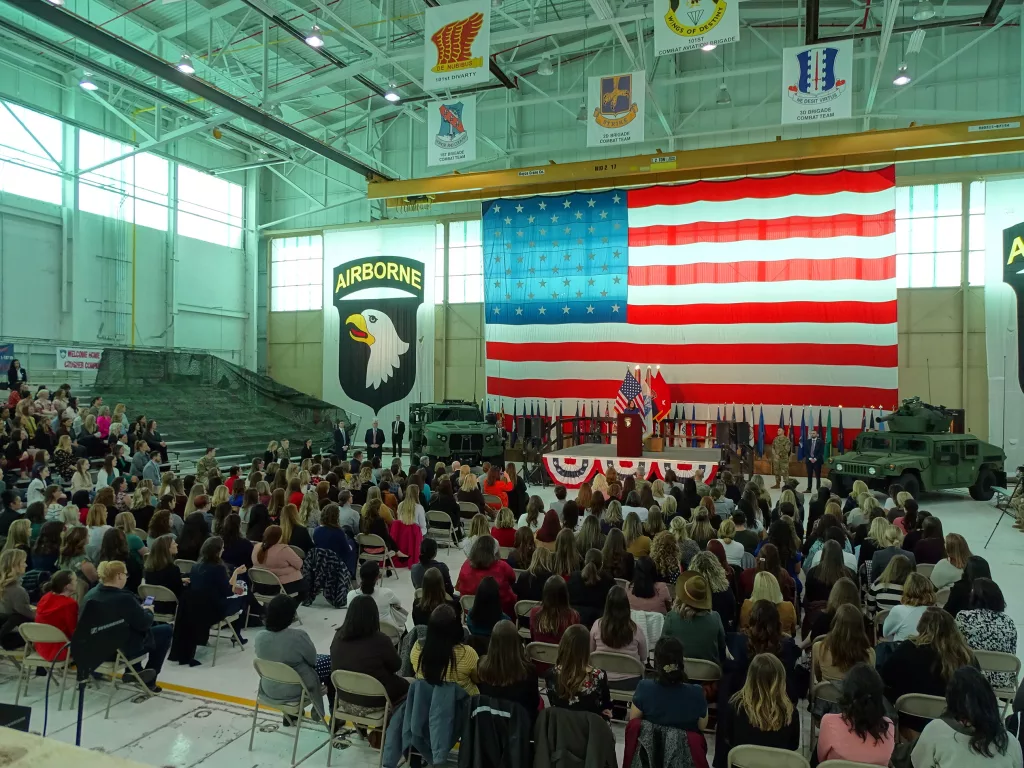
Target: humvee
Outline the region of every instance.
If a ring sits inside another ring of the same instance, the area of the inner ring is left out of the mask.
[[[478,466],[484,461],[503,461],[504,446],[496,424],[496,417],[492,413],[485,418],[477,404],[464,401],[447,400],[442,403],[412,403],[409,410],[410,450],[414,461],[418,461],[424,455],[429,457],[431,464],[439,460],[447,463],[456,460]]]
[[[850,452],[830,457],[828,461],[829,475],[839,492],[846,492],[854,480],[861,479],[873,488],[884,491],[893,483],[898,483],[916,498],[921,491],[968,488],[972,498],[987,502],[993,495],[993,486],[1006,486],[1005,454],[999,447],[983,441],[970,434],[951,433],[952,414],[942,406],[932,406],[915,397],[904,401],[897,410],[878,420],[888,425],[888,431],[867,430],[858,435]]]

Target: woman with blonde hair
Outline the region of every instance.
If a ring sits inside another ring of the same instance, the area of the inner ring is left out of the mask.
[[[465,502],[472,503],[476,505],[480,513],[490,513],[485,503],[477,476],[471,471],[466,471],[462,476],[456,496],[460,503]],[[464,465],[462,469],[469,470],[468,466]]]
[[[545,509],[543,500],[538,495],[534,495],[529,498],[526,509],[517,522],[517,528],[528,527],[534,534],[542,526]]]
[[[409,484],[403,501],[398,505],[396,518],[389,524],[389,534],[403,555],[408,555],[395,558],[395,562],[398,567],[411,567],[420,561],[420,552],[426,529],[425,514],[417,501],[419,494],[419,488],[413,484]]]
[[[913,553],[902,548],[904,534],[898,527],[890,523],[886,527],[879,541],[879,546],[871,557],[870,566],[870,572],[874,577],[883,572],[892,558],[898,555],[906,556],[912,565],[916,567],[916,559]]]
[[[86,546],[86,554],[92,562],[97,563],[103,536],[113,527],[107,524],[108,507],[101,503],[94,503],[89,509],[86,518],[85,524],[88,531],[88,542]]]
[[[4,619],[2,627],[6,632],[0,636],[0,648],[7,650],[14,650],[23,646],[25,642],[16,628],[22,623],[34,621],[36,616],[36,610],[31,604],[28,593],[21,585],[21,578],[27,570],[28,556],[23,550],[18,548],[0,551],[0,614]]]
[[[874,553],[885,546],[881,542],[882,538],[886,531],[891,525],[883,514],[871,519],[868,528],[867,534],[862,543],[858,555],[858,569],[864,566],[866,577],[866,582],[870,584],[874,580],[871,576],[877,576],[877,573],[873,573],[872,560]]]
[[[311,552],[313,546],[312,538],[307,527],[302,522],[299,517],[298,508],[293,504],[288,503],[282,508],[279,523],[282,533],[281,542],[290,546],[299,548],[305,553]]]
[[[728,563],[732,566],[740,566],[746,551],[743,544],[735,540],[736,530],[736,524],[730,519],[726,519],[719,526],[717,539],[721,544],[725,552]]]
[[[186,519],[191,514],[197,511],[196,500],[199,496],[205,496],[205,489],[202,484],[198,482],[194,484],[189,492],[183,515]]]
[[[413,519],[415,524],[419,526],[422,535],[425,536],[427,532],[426,518],[424,508],[419,504],[420,492],[420,487],[413,483],[409,483],[406,488],[403,499],[398,506],[398,515],[404,520]],[[375,488],[378,494],[380,493],[380,488]]]
[[[584,558],[587,552],[592,549],[600,550],[604,546],[605,536],[601,531],[601,527],[598,518],[593,515],[587,515],[584,519],[579,532],[575,538],[575,543],[580,557]]]
[[[676,516],[671,518],[669,526],[669,531],[677,543],[679,559],[683,567],[687,568],[692,557],[697,554],[700,550],[698,543],[691,538],[688,522],[681,516]]]
[[[481,536],[489,536],[490,532],[490,520],[488,516],[482,513],[478,513],[471,519],[466,538],[464,538],[460,545],[467,557],[468,557],[477,539]],[[496,556],[498,555],[497,543],[495,542]]]
[[[595,493],[600,492],[606,499],[608,496],[608,490],[609,484],[605,475],[601,474],[596,474],[592,483],[592,491]]]
[[[915,572],[909,575],[906,579],[900,605],[894,606],[883,624],[883,634],[886,639],[896,643],[907,639],[916,633],[919,620],[927,608],[935,605],[936,596],[934,587],[929,579]]]
[[[555,545],[552,563],[552,572],[566,580],[574,571],[579,570],[581,559],[575,545],[575,536],[571,530],[563,529],[558,534],[555,540]]]
[[[161,476],[161,480],[157,496],[162,497],[169,494],[173,496],[174,492],[172,486],[175,476],[173,472],[168,471],[163,473]]]
[[[512,510],[508,507],[502,507],[497,513],[493,525],[490,530],[490,534],[502,548],[510,548],[514,546],[516,529],[515,526],[515,519]]]
[[[320,511],[319,496],[316,491],[309,491],[304,494],[302,503],[298,510],[299,520],[309,529],[314,529],[319,525],[320,517]]]
[[[621,508],[621,503],[613,497],[606,506],[602,515],[601,525],[603,534],[607,535],[612,528],[621,529],[623,525],[623,518]]]
[[[647,536],[653,540],[656,536],[666,530],[661,508],[656,504],[649,507],[648,518],[644,525],[644,529]]]
[[[710,515],[706,509],[699,506],[689,532],[690,536],[695,542],[701,551],[706,549],[708,543],[716,538],[716,532],[710,523]]]
[[[65,482],[70,481],[75,471],[75,462],[71,438],[68,434],[64,434],[59,437],[53,458],[56,471],[59,473]]]
[[[716,555],[710,552],[704,551],[694,556],[691,560],[689,566],[689,571],[703,578],[711,593],[711,609],[719,615],[725,631],[730,632],[736,627],[736,599],[735,594],[730,584],[726,571]]]
[[[931,580],[936,590],[951,586],[961,578],[968,559],[972,554],[964,537],[959,534],[952,533],[945,536],[944,544],[945,556],[934,567],[931,574]]]
[[[230,501],[230,491],[226,485],[218,485],[214,490],[210,503],[210,506],[215,509],[221,504]]]
[[[113,528],[124,533],[129,551],[129,556],[141,567],[143,564],[143,558],[148,552],[146,542],[136,535],[137,523],[134,515],[130,512],[121,512],[116,516]]]
[[[75,471],[71,479],[71,490],[72,494],[82,491],[92,492],[94,488],[94,484],[89,469],[89,460],[83,458],[78,460]]]
[[[630,512],[626,517],[623,526],[623,533],[625,537],[626,545],[627,549],[635,558],[650,555],[651,539],[644,534],[643,527],[639,516],[634,512]]]
[[[670,531],[663,531],[654,537],[651,548],[650,557],[657,571],[656,581],[663,582],[669,585],[674,585],[678,579],[680,574],[679,549],[676,540]]]
[[[915,571],[909,560],[905,555],[897,555],[890,560],[888,566],[868,588],[865,600],[865,605],[868,617],[873,619],[876,614],[901,604],[906,580]]]
[[[11,523],[8,530],[8,534],[2,550],[21,549],[28,557],[31,553],[31,521],[24,517]]]
[[[794,604],[784,599],[778,580],[773,574],[767,571],[760,571],[755,575],[751,597],[743,602],[740,608],[739,621],[740,628],[744,629],[749,626],[751,614],[754,604],[760,600],[766,600],[775,605],[778,611],[782,632],[792,637],[796,636],[797,616]]]

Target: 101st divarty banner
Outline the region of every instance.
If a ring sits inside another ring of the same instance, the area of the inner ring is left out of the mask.
[[[589,78],[588,87],[587,130],[587,146],[596,147],[638,142],[644,141],[644,122],[646,89],[645,72],[641,70],[635,72]]]
[[[783,73],[782,124],[810,123],[828,120],[848,118],[852,116],[853,40],[846,40],[822,45],[803,46],[783,49]]]
[[[424,18],[425,33],[424,66],[424,88],[428,91],[451,89],[487,82],[489,75],[489,39],[491,8],[489,3],[481,0],[469,0],[465,2],[426,8]]]
[[[654,35],[655,55],[666,55],[698,49],[706,45],[720,45],[739,41],[739,21],[738,0],[654,0]]]

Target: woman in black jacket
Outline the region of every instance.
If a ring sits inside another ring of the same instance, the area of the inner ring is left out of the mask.
[[[592,549],[586,553],[582,570],[571,574],[567,582],[570,605],[579,613],[581,622],[590,629],[596,619],[602,616],[608,592],[616,583],[612,575],[603,569],[603,558],[600,550]]]
[[[463,531],[459,504],[454,495],[450,478],[445,477],[440,480],[436,493],[432,494],[429,507],[430,511],[438,511],[446,513],[450,518],[453,525],[461,538]]]
[[[388,551],[393,552],[398,552],[399,548],[389,534],[386,524],[380,514],[380,509],[382,502],[378,499],[373,499],[363,506],[361,513],[361,521],[360,532],[366,534],[375,534],[383,540]]]
[[[513,588],[518,600],[531,600],[539,602],[542,598],[543,585],[552,574],[552,562],[553,556],[550,550],[539,547],[534,552],[533,557],[528,569],[524,572],[519,574]]]
[[[972,555],[967,561],[960,579],[950,587],[950,593],[944,609],[955,618],[959,612],[968,609],[974,580],[978,578],[986,578],[991,579],[991,573],[989,565],[985,559],[979,556]]]

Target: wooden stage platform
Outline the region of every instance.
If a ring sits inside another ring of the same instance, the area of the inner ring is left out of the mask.
[[[546,472],[553,482],[574,489],[611,467],[621,475],[631,475],[639,472],[647,479],[663,479],[666,472],[672,470],[680,479],[692,476],[697,469],[703,469],[705,482],[710,482],[717,472],[722,455],[721,449],[705,448],[672,447],[660,452],[645,451],[641,457],[616,457],[617,446],[613,444],[595,443],[585,443],[545,453],[542,458]]]

